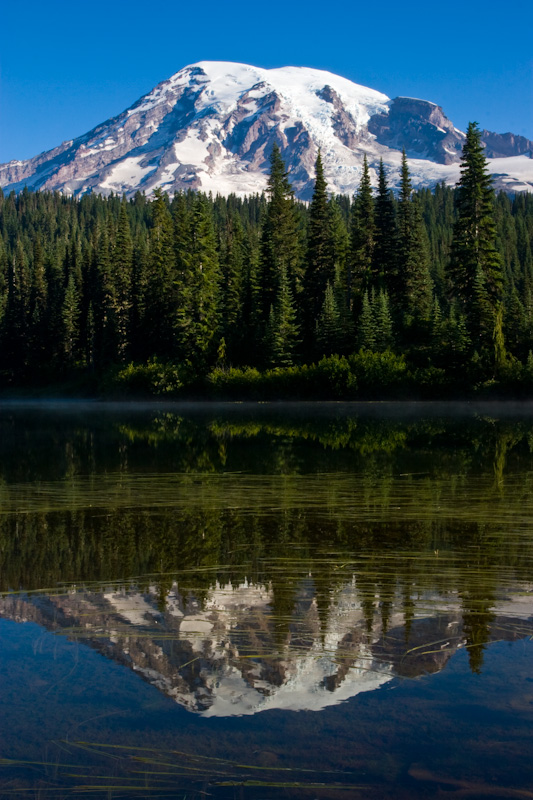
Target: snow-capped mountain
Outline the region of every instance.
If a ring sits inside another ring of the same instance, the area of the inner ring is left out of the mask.
[[[201,62],[184,68],[152,90],[130,108],[86,134],[28,160],[0,165],[0,186],[6,191],[24,188],[56,190],[77,195],[88,192],[133,194],[139,189],[149,195],[157,186],[169,192],[191,188],[215,193],[244,195],[262,191],[265,187],[273,141],[279,143],[298,197],[306,200],[312,195],[316,154],[321,149],[329,190],[350,195],[357,189],[365,152],[374,178],[380,157],[384,160],[392,186],[398,181],[402,148],[407,150],[414,187],[431,186],[440,181],[454,184],[459,176],[459,162],[464,136],[434,103],[402,96],[391,100],[381,93],[325,71],[296,67],[265,69],[229,62]],[[496,185],[508,191],[533,190],[533,143],[523,137],[484,131],[483,135]]]

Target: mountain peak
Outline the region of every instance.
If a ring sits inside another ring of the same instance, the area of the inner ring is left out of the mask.
[[[414,187],[431,186],[440,181],[455,183],[459,175],[459,161],[464,137],[435,102],[405,97],[390,99],[384,94],[324,70],[294,66],[268,69],[234,62],[202,61],[184,67],[124,111],[82,136],[27,161],[13,161],[0,167],[0,186],[18,191],[24,187],[55,190],[77,195],[88,192],[133,194],[140,189],[150,195],[157,186],[169,192],[191,188],[223,194],[249,194],[264,191],[273,143],[279,144],[298,197],[309,200],[313,190],[315,158],[320,147],[330,192],[352,194],[358,187],[365,153],[373,176],[382,158],[393,186],[398,183],[402,148],[408,153]],[[498,185],[509,190],[533,189],[533,144],[522,137],[505,136],[484,132],[495,157],[490,167],[497,176]]]

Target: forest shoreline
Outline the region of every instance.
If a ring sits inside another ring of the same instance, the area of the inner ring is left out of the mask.
[[[287,404],[304,407],[324,404],[339,405],[367,405],[374,404],[387,405],[408,403],[452,406],[456,404],[499,403],[522,406],[533,402],[533,387],[523,384],[518,387],[495,380],[480,386],[456,385],[443,387],[417,386],[407,380],[401,386],[348,391],[343,387],[326,386],[320,391],[313,393],[297,385],[285,392],[277,391],[275,386],[230,386],[224,387],[210,382],[210,376],[173,391],[154,392],[153,387],[132,387],[114,383],[112,376],[86,376],[47,383],[30,383],[18,382],[0,387],[0,403],[61,401],[72,402],[145,404],[164,405],[203,405],[207,406],[219,404],[260,406],[266,404],[271,406]],[[260,374],[259,385],[265,377]]]

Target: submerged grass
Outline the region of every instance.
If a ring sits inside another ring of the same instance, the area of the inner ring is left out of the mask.
[[[53,768],[57,773],[56,785],[31,789],[27,787],[5,788],[3,794],[31,793],[37,791],[56,792],[58,797],[73,797],[106,792],[106,797],[115,798],[141,793],[151,800],[157,797],[183,797],[210,796],[213,790],[234,787],[279,789],[345,791],[363,789],[365,785],[346,781],[351,772],[344,770],[307,769],[298,767],[266,766],[179,750],[112,744],[79,740],[62,742],[66,748],[111,760],[118,775],[96,770],[95,765],[12,759],[0,759],[1,767]],[[326,776],[341,775],[345,780],[327,780]],[[249,776],[249,772],[258,773],[257,777]],[[282,777],[294,774],[294,779]],[[141,764],[147,768],[138,769]]]

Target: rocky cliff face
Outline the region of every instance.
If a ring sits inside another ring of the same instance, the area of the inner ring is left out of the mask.
[[[427,159],[444,165],[457,163],[460,158],[465,137],[463,133],[457,130],[443,112],[441,107],[430,102],[406,97],[399,97],[389,102],[388,112],[374,115],[369,121],[368,130],[374,135],[379,143],[395,149],[405,150],[409,157]]]
[[[308,200],[312,194],[316,155],[320,147],[331,192],[352,194],[358,186],[363,158],[366,153],[374,180],[380,158],[385,162],[392,186],[398,183],[402,148],[408,153],[414,187],[430,186],[439,181],[455,183],[459,175],[458,163],[464,136],[434,103],[403,97],[390,100],[385,95],[324,71],[291,67],[269,70],[225,62],[202,62],[183,69],[122,113],[81,136],[32,159],[0,165],[0,185],[7,191],[24,188],[56,190],[77,195],[89,192],[118,193],[152,192],[157,186],[169,192],[191,188],[215,193],[244,195],[262,191],[266,185],[270,154],[274,140],[279,144],[298,197]],[[522,137],[483,132],[496,182],[508,190],[533,189],[532,143]]]
[[[525,155],[533,159],[533,142],[522,136],[516,136],[511,133],[498,134],[485,130],[482,133],[482,139],[485,144],[487,157],[492,158],[504,158]]]

